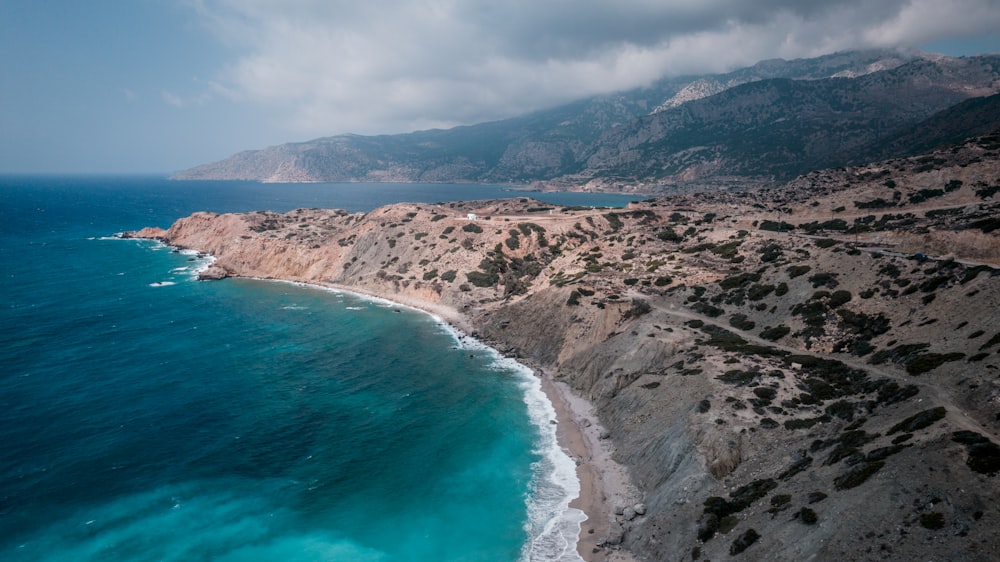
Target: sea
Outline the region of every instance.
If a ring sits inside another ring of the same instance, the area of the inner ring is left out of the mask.
[[[531,371],[427,314],[386,301],[292,283],[239,279],[199,283],[195,273],[212,259],[152,242],[115,238],[116,233],[148,226],[165,226],[195,211],[236,212],[322,207],[364,212],[392,202],[431,202],[531,196],[555,205],[623,206],[634,197],[575,193],[522,193],[503,186],[424,184],[262,184],[250,182],[174,182],[160,176],[0,176],[0,561],[453,561],[580,560],[574,546],[584,514],[567,506],[579,490],[574,464],[555,442],[555,413]]]

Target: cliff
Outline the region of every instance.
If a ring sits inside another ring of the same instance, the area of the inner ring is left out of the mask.
[[[224,215],[200,213],[179,220],[167,230],[142,233],[216,256],[216,266],[227,274],[333,284],[455,314],[448,318],[507,353],[547,369],[591,402],[642,496],[645,514],[609,515],[615,522],[595,556],[612,552],[619,542],[641,560],[716,560],[742,553],[749,560],[991,559],[1000,546],[997,473],[1000,469],[1000,315],[1000,138],[992,135],[945,151],[858,167],[814,172],[781,187],[736,193],[692,194],[637,202],[620,211],[554,207],[529,199],[387,206],[366,214],[316,209]]]

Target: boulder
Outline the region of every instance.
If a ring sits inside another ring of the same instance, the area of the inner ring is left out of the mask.
[[[229,275],[229,271],[219,266],[213,265],[198,273],[198,280],[219,280],[227,278]]]

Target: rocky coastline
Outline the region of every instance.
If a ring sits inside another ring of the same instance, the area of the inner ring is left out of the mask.
[[[587,560],[821,559],[902,560],[921,558],[989,560],[1000,544],[997,534],[1000,458],[1000,340],[996,324],[1000,308],[1000,168],[994,139],[981,139],[949,152],[806,175],[786,186],[751,191],[687,194],[641,201],[619,210],[556,207],[529,198],[430,205],[400,203],[364,214],[320,209],[234,214],[195,213],[168,228],[126,233],[212,254],[216,259],[210,277],[241,276],[315,283],[378,296],[429,311],[541,373],[550,397],[562,412],[560,433],[592,490],[579,549]],[[628,474],[611,475],[617,464]]]

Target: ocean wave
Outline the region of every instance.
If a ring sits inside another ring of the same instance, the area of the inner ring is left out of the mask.
[[[172,281],[161,281],[157,282],[154,282],[149,284],[150,287],[159,287],[175,285],[176,283]]]
[[[522,550],[521,561],[583,562],[577,548],[581,525],[588,518],[583,511],[570,507],[570,502],[580,494],[580,482],[576,473],[576,463],[558,444],[555,408],[542,389],[541,381],[531,368],[503,355],[497,350],[461,332],[441,319],[437,319],[440,328],[453,337],[460,348],[481,350],[491,356],[493,369],[519,375],[518,385],[522,391],[531,423],[539,430],[535,452],[542,458],[532,465],[533,476],[530,493],[526,500],[528,519],[525,529],[530,537]]]

